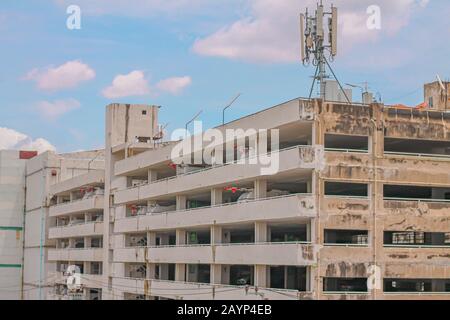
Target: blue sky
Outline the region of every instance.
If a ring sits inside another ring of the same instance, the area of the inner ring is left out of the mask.
[[[136,0],[132,1],[114,0],[1,0],[0,7],[1,72],[0,77],[0,148],[12,148],[36,143],[36,139],[44,138],[60,152],[102,147],[104,138],[104,106],[112,102],[143,103],[161,105],[160,123],[169,123],[169,131],[181,127],[199,110],[204,110],[201,119],[207,127],[221,123],[221,108],[237,93],[243,94],[227,114],[227,121],[308,93],[313,69],[303,67],[298,60],[298,13],[306,6],[313,8],[314,0]],[[433,80],[438,72],[444,78],[450,77],[450,42],[450,3],[446,0],[371,0],[337,0],[333,3],[340,8],[339,54],[333,66],[342,82],[357,83],[368,81],[372,90],[380,93],[386,103],[418,104],[423,100],[422,84]],[[366,28],[367,6],[377,4],[381,10],[381,30],[370,30]],[[81,30],[68,30],[66,9],[72,3],[81,8]],[[359,92],[355,91],[354,98],[359,100]]]

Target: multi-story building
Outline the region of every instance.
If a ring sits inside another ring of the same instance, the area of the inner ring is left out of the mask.
[[[239,141],[231,139],[232,156],[227,164],[174,165],[173,151],[177,144],[143,146],[106,144],[106,171],[114,185],[109,189],[111,209],[108,234],[116,240],[110,246],[109,298],[128,299],[439,299],[450,299],[450,115],[440,103],[430,108],[420,109],[384,106],[380,104],[364,104],[296,99],[215,128],[220,132],[230,129],[257,130],[244,144],[244,159],[251,140],[263,140],[258,129],[279,129],[279,148],[270,150],[270,155],[279,156],[279,167],[275,174],[261,174],[262,164],[239,163]],[[141,136],[152,137],[154,128],[149,125],[147,133],[141,131]],[[138,119],[127,117],[130,129]],[[204,152],[208,141],[192,154]],[[107,128],[106,137],[111,136],[111,128]],[[107,111],[118,107],[108,106]]]
[[[27,159],[36,155],[36,152],[15,151],[1,150],[0,153],[0,300],[11,299],[22,299],[22,294],[21,285],[22,281],[23,251],[23,234],[25,198],[25,171]]]
[[[26,180],[25,209],[25,234],[23,246],[24,272],[22,283],[23,299],[58,299],[66,292],[58,285],[65,281],[63,274],[64,263],[71,263],[82,267],[80,271],[89,273],[86,277],[90,277],[97,269],[95,262],[102,264],[102,252],[97,249],[85,249],[79,248],[79,241],[80,237],[87,244],[86,248],[90,248],[93,244],[102,247],[102,229],[95,221],[101,218],[103,198],[99,191],[103,184],[104,154],[104,150],[57,154],[53,152],[46,152],[27,160],[25,176]],[[79,298],[90,297],[95,298],[97,292],[89,289],[100,289],[92,284],[85,287],[85,296]],[[85,219],[86,225],[81,225],[81,216]],[[68,248],[63,248],[64,244],[68,239],[69,243]],[[82,189],[85,195],[81,196]]]
[[[215,128],[213,133],[226,138],[214,140],[210,131],[178,141],[161,142],[157,106],[114,104],[107,106],[104,159],[102,152],[66,155],[44,154],[27,161],[23,294],[26,299],[49,298],[72,298],[65,284],[67,266],[77,266],[81,273],[82,299],[300,299],[450,299],[450,114],[447,110],[447,97],[440,83],[426,85],[425,100],[434,104],[417,108],[303,99],[295,99]]]

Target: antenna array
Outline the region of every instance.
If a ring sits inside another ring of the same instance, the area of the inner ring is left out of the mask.
[[[307,8],[305,13],[300,14],[301,51],[301,59],[305,67],[311,63],[316,67],[313,83],[310,92],[310,99],[316,81],[320,82],[320,97],[325,100],[325,80],[331,77],[327,73],[326,69],[327,65],[338,83],[348,102],[350,102],[345,92],[336,77],[325,55],[326,50],[329,52],[329,60],[333,61],[338,52],[337,39],[338,17],[338,11],[337,7],[331,6],[331,12],[325,12],[322,1],[317,6],[314,15],[311,16]],[[327,22],[327,37],[324,26],[324,21]]]

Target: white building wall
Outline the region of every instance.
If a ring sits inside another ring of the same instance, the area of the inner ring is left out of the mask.
[[[0,151],[0,300],[13,299],[21,299],[21,293],[22,266],[23,252],[23,223],[24,207],[25,185],[25,170],[26,160],[20,158],[20,151],[5,151]]]

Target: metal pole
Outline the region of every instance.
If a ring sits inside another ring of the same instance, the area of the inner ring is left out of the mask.
[[[226,124],[225,123],[225,110],[232,106],[235,101],[241,96],[241,93],[240,93],[236,95],[228,105],[223,108],[222,113],[222,125]]]

